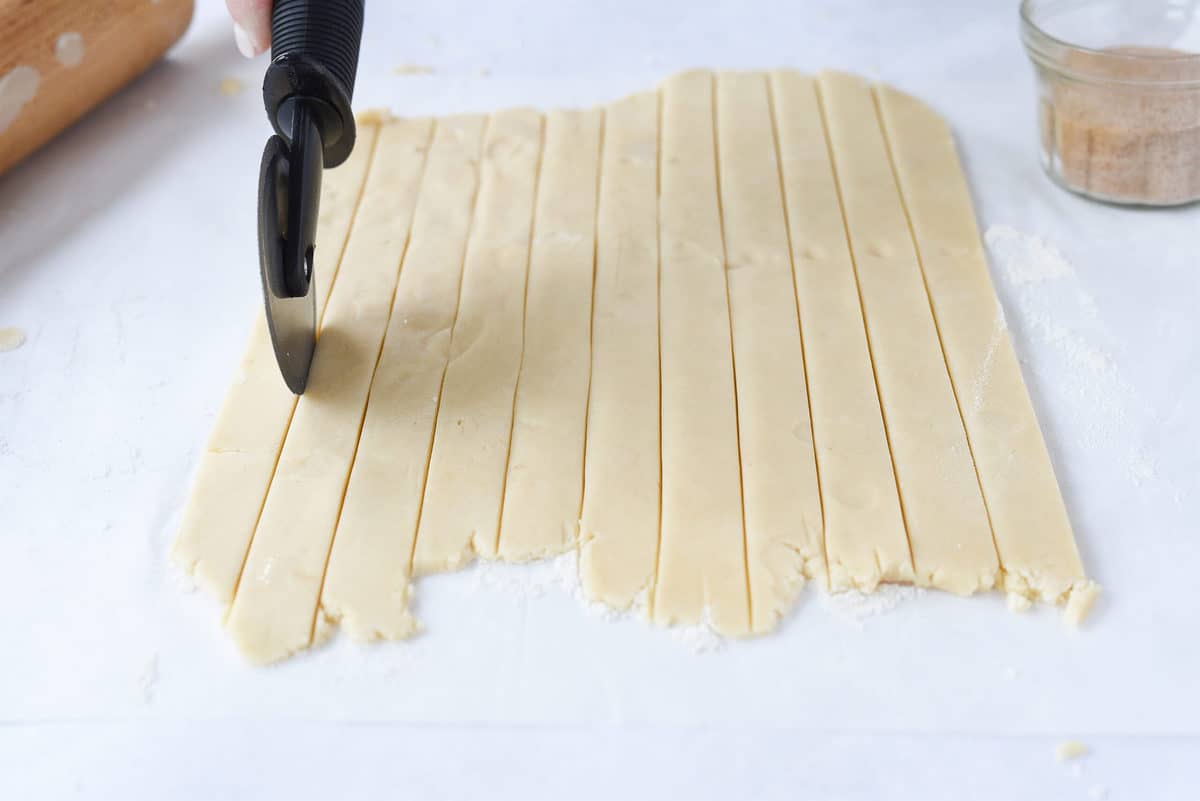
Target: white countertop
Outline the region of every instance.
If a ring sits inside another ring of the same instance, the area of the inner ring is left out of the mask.
[[[681,66],[845,68],[894,83],[927,99],[950,118],[962,145],[983,228],[993,227],[993,271],[1090,571],[1106,591],[1084,630],[1069,631],[1049,609],[1014,616],[999,596],[963,600],[932,592],[855,624],[810,592],[778,635],[697,655],[664,631],[594,617],[553,587],[537,598],[476,574],[436,577],[418,585],[419,611],[429,634],[408,643],[363,648],[345,639],[271,670],[248,668],[221,631],[217,607],[201,594],[181,592],[166,556],[195,464],[240,355],[259,296],[254,240],[256,168],[268,130],[257,89],[265,63],[241,60],[218,0],[202,0],[191,32],[167,60],[0,182],[0,325],[23,328],[28,341],[0,361],[0,797],[680,797],[855,798],[1175,798],[1200,796],[1200,425],[1192,411],[1200,407],[1200,207],[1159,213],[1108,208],[1062,193],[1043,176],[1035,158],[1033,80],[1017,40],[1015,2],[529,0],[371,2],[355,105],[426,114],[520,104],[588,105],[645,87]],[[1055,762],[1054,745],[1069,738],[1087,743],[1092,755],[1069,765]],[[1057,271],[1032,271],[1030,256],[1045,244],[1062,256]],[[215,88],[226,76],[243,79],[248,90],[230,98]],[[395,76],[403,64],[432,65],[434,75]]]

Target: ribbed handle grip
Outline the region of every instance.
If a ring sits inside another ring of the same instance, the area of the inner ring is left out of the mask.
[[[353,95],[363,24],[365,0],[275,0],[272,16],[272,59],[276,60],[283,56],[302,56],[313,60],[325,67],[343,86],[349,98]]]

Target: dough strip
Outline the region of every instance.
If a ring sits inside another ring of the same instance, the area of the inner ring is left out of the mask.
[[[823,73],[819,81],[858,279],[884,414],[914,561],[916,583],[965,595],[994,587],[999,577],[999,564],[986,512],[907,223],[869,87],[858,77],[837,73]]]
[[[361,640],[400,639],[414,634],[418,626],[409,609],[411,557],[431,449],[441,387],[449,355],[450,337],[457,311],[464,256],[478,189],[478,167],[487,117],[474,115],[438,119],[382,349],[371,387],[363,427],[334,540],[322,592],[322,612],[333,621],[341,621],[351,636]]]
[[[885,86],[877,86],[874,93],[920,259],[924,278],[990,517],[1003,570],[1005,590],[1027,598],[1062,603],[1074,592],[1093,593],[1095,588],[1087,581],[1054,472],[989,273],[975,220],[970,194],[947,123],[918,99]]]
[[[822,522],[795,289],[765,74],[722,72],[716,76],[715,89],[720,207],[722,211],[725,271],[728,285],[736,384],[748,578],[753,631],[770,631],[792,604],[807,578],[825,574]]]
[[[342,270],[329,302],[311,370],[308,388],[298,403],[227,620],[228,629],[244,654],[255,663],[275,662],[311,644],[321,585],[363,421],[370,384],[380,353],[421,180],[432,124],[431,120],[399,120],[383,126],[363,196],[346,249]]]
[[[653,619],[660,624],[708,624],[724,635],[746,635],[750,629],[750,602],[747,585],[734,371],[717,181],[712,74],[691,71],[668,79],[663,86],[660,221],[661,272],[662,468],[662,520],[657,582],[652,603]]]
[[[514,405],[511,445],[502,505],[498,557],[507,561],[527,561],[561,553],[577,545],[582,498],[587,408],[591,366],[591,329],[596,242],[596,215],[599,162],[604,116],[600,109],[581,111],[553,111],[546,114],[545,137],[531,247],[525,310],[524,348]]]
[[[792,71],[772,72],[770,81],[800,318],[802,322],[809,393],[822,501],[830,589],[872,591],[880,581],[899,582],[913,579],[912,561],[882,415],[851,253],[815,79]]]
[[[297,401],[280,377],[264,315],[260,307],[237,376],[227,394],[199,464],[172,551],[172,560],[224,606],[231,603]],[[322,315],[342,262],[345,245],[361,196],[380,126],[360,122],[357,147],[344,165],[324,173],[317,233],[314,270],[318,319]]]
[[[513,419],[515,392],[522,359],[526,283],[543,134],[543,116],[529,109],[498,112],[490,118],[485,143],[479,199],[465,258],[459,312],[452,332],[451,353],[444,384],[413,558],[414,576],[460,568],[475,555],[495,557]]]
[[[597,230],[591,386],[587,423],[585,478],[581,522],[579,568],[583,591],[588,598],[622,610],[648,601],[654,581],[659,531],[661,462],[660,457],[660,400],[658,289],[658,184],[659,94],[641,93],[610,104],[606,110]]]

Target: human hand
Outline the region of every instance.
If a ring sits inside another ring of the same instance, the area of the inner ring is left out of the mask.
[[[249,59],[266,51],[270,45],[271,31],[271,11],[274,0],[226,0],[226,4],[234,23],[234,35],[239,51]]]

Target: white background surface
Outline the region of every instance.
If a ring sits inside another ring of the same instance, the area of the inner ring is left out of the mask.
[[[930,593],[859,625],[833,614],[811,593],[777,635],[697,656],[661,630],[591,617],[561,592],[530,599],[461,574],[424,581],[417,592],[428,634],[410,643],[364,648],[344,640],[270,670],[247,668],[220,630],[218,609],[206,597],[181,592],[165,558],[192,473],[259,302],[254,240],[256,167],[268,130],[257,89],[265,63],[240,60],[217,0],[202,0],[192,30],[170,58],[0,182],[0,325],[25,329],[26,346],[0,356],[0,797],[451,797],[1090,798],[1200,798],[1200,640],[1197,636],[1200,508],[1200,336],[1199,208],[1154,213],[1101,207],[1054,189],[1036,165],[1032,77],[1017,39],[1015,2],[525,0],[371,2],[356,101],[414,114],[487,109],[511,103],[587,105],[643,88],[681,66],[848,68],[919,94],[951,118],[963,150],[983,227],[1003,224],[1051,243],[1074,268],[1049,280],[1032,280],[1025,265],[998,251],[993,270],[1088,565],[1106,592],[1085,630],[1069,632],[1049,610],[1016,617],[998,596],[965,600]],[[1088,743],[1093,754],[1072,766],[1054,762],[1054,745],[1067,737]],[[230,75],[246,81],[247,92],[227,98],[215,86]],[[394,76],[400,64],[433,65],[430,76]]]

